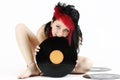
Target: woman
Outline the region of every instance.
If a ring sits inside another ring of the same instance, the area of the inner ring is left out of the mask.
[[[68,41],[70,46],[71,46],[76,50],[79,52],[79,44],[83,43],[82,42],[82,33],[78,24],[79,18],[79,12],[75,9],[73,5],[67,5],[64,3],[59,3],[55,6],[54,11],[55,11],[53,16],[52,21],[49,22],[40,27],[40,29],[38,29],[37,35],[35,35],[25,26],[27,25],[22,24],[18,24],[16,27],[16,36],[19,47],[24,58],[26,62],[27,66],[27,67],[26,71],[19,75],[18,78],[21,79],[26,78],[32,76],[37,76],[42,74],[42,73],[38,68],[38,67],[35,62],[35,55],[34,53],[40,48],[35,46],[37,46],[41,44],[44,40],[50,37],[55,37],[55,36],[59,37],[63,37],[67,38]],[[72,72],[73,73],[86,73],[92,66],[92,65],[91,61],[87,58],[80,56],[78,56],[78,58],[76,66]]]

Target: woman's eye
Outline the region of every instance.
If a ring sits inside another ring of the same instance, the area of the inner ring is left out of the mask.
[[[60,29],[60,26],[56,25],[57,28]]]
[[[70,31],[66,29],[65,32],[69,33]]]

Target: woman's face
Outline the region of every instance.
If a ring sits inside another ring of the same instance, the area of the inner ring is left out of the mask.
[[[63,23],[61,19],[57,20],[53,21],[55,22],[51,22],[52,32],[53,37],[57,36],[58,37],[68,37],[70,31],[68,27]]]

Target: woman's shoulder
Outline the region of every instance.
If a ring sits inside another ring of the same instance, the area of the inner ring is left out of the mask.
[[[39,29],[44,29],[46,25],[47,24],[43,24],[42,27],[41,25]]]
[[[40,27],[37,32],[37,35],[36,35],[40,43],[45,39],[46,39],[46,36],[44,31],[46,24],[44,24],[41,26]]]
[[[43,33],[45,28],[46,24],[42,24],[44,25],[40,26],[37,32],[37,33],[41,33],[39,32]]]
[[[45,34],[45,30],[48,26],[49,24],[50,26],[50,22],[48,22],[46,23],[41,26],[40,27],[37,32],[38,33],[40,33]]]

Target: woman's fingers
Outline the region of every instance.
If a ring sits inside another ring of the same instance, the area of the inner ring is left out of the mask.
[[[38,50],[36,47],[35,52],[39,52],[39,48]]]
[[[37,45],[36,48],[39,49],[41,48]]]
[[[79,66],[78,65],[78,60],[76,60],[76,64],[75,67]]]
[[[38,45],[37,45],[35,49],[35,52],[39,52],[40,48]]]

